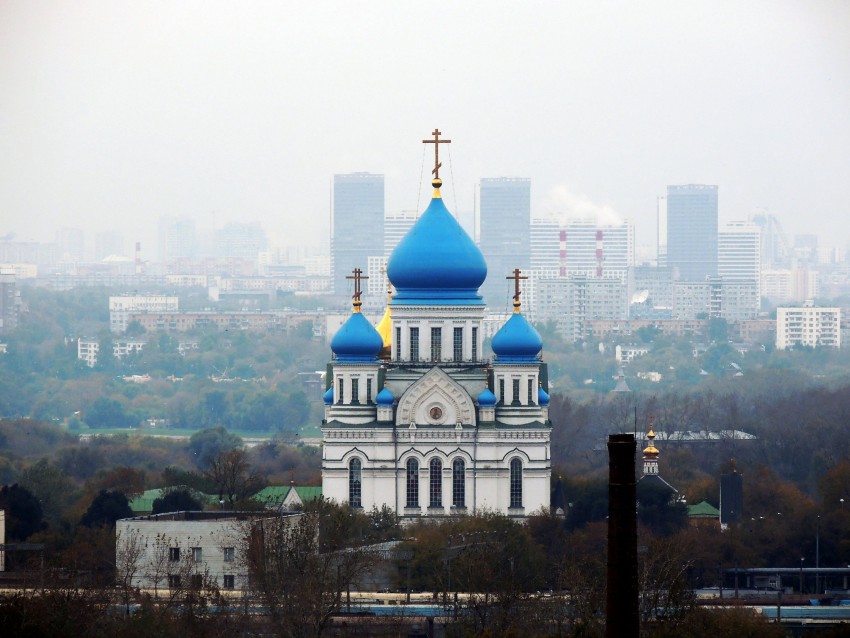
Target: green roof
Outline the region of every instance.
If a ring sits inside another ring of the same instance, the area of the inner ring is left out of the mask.
[[[282,505],[291,488],[290,486],[267,486],[254,495],[252,499],[268,505]]]
[[[150,513],[153,508],[153,502],[158,498],[171,489],[178,489],[183,486],[176,486],[172,487],[158,488],[147,490],[130,500],[129,505],[134,514],[143,514]],[[218,497],[214,495],[205,494],[189,488],[190,493],[196,498],[203,503],[210,504],[218,504]]]
[[[322,497],[322,486],[296,486],[295,489],[302,502],[305,502],[317,499]]]
[[[719,518],[720,514],[720,511],[705,500],[697,504],[688,506],[688,517],[707,518]]]
[[[294,489],[301,502],[306,502],[322,497],[322,490],[321,486],[267,486],[254,495],[252,499],[260,502],[268,506],[277,506],[282,505],[291,492],[289,491]]]

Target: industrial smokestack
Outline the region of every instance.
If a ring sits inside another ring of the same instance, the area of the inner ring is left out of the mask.
[[[135,245],[135,274],[141,274],[142,270],[141,253],[141,242],[137,241]]]
[[[612,434],[608,438],[609,466],[608,566],[607,571],[606,638],[639,638],[637,538],[635,460],[636,442],[633,434]]]

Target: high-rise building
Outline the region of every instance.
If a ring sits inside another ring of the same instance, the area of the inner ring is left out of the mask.
[[[16,277],[13,270],[4,269],[0,271],[0,334],[5,334],[15,329],[18,325],[20,306],[20,293],[17,289],[16,282]]]
[[[356,267],[364,272],[368,269],[368,256],[379,256],[384,254],[384,175],[359,172],[348,174],[338,174],[334,176],[332,234],[331,247],[334,294],[343,294],[352,289],[351,281],[346,279]]]
[[[268,243],[266,233],[260,224],[256,222],[250,223],[240,223],[232,222],[215,231],[214,244],[214,256],[218,258],[247,260],[254,261],[258,259],[259,253],[265,249]]]
[[[116,231],[107,231],[95,234],[95,252],[94,257],[97,262],[107,257],[115,255],[120,256],[126,256],[124,252],[124,236],[120,233]]]
[[[159,259],[163,262],[197,259],[199,252],[199,244],[194,220],[187,217],[172,217],[166,216],[159,219]]]
[[[634,226],[629,220],[617,225],[604,225],[591,218],[571,220],[562,228],[564,236],[563,248],[565,252],[562,261],[566,268],[566,276],[579,276],[599,278],[612,278],[626,283],[630,270],[634,263]]]
[[[750,216],[750,220],[761,229],[761,251],[762,269],[771,270],[787,267],[790,263],[791,251],[788,244],[787,238],[777,217],[762,210],[758,210]]]
[[[488,265],[487,279],[481,289],[485,302],[492,311],[497,312],[509,308],[513,287],[506,278],[517,268],[528,270],[531,264],[530,229],[531,225],[530,206],[531,181],[526,178],[483,178],[480,183],[480,224],[479,243]]]
[[[700,281],[717,275],[718,211],[718,186],[692,184],[667,187],[667,265],[678,268],[680,279],[684,281]]]
[[[383,254],[388,257],[414,224],[418,217],[416,211],[400,211],[402,212],[391,214],[386,214],[384,221],[384,250]]]
[[[535,219],[531,221],[530,234],[530,246],[531,252],[530,259],[531,271],[541,276],[554,277],[565,274],[560,272],[561,260],[562,239],[559,221],[554,219]]]
[[[79,228],[74,228],[67,227],[59,229],[56,233],[56,241],[59,261],[78,263],[83,261],[85,257],[85,238],[84,231]]]
[[[758,225],[746,222],[731,222],[719,230],[718,237],[718,274],[724,282],[750,282],[755,284],[755,291],[761,291],[761,230]],[[755,317],[759,308],[758,292],[751,315]]]

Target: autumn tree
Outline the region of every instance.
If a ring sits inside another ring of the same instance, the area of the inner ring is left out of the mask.
[[[231,510],[237,501],[244,501],[262,487],[264,480],[251,471],[247,453],[244,449],[231,449],[219,453],[210,459],[204,475],[210,479],[217,489],[221,499],[226,499]]]

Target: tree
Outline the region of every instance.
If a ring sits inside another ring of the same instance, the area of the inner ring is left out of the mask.
[[[649,527],[656,534],[667,536],[683,528],[687,523],[687,507],[681,500],[677,499],[675,491],[668,485],[659,481],[643,480],[637,483],[638,520]]]
[[[133,513],[130,507],[126,496],[120,492],[101,490],[95,498],[81,519],[80,524],[88,528],[114,526],[116,520],[133,517]]]
[[[172,489],[153,501],[152,508],[152,514],[181,511],[199,511],[203,509],[201,502],[187,489]]]
[[[251,473],[246,451],[242,449],[232,449],[219,453],[209,461],[207,470],[203,471],[205,475],[212,480],[222,499],[226,499],[232,509],[236,501],[242,501],[261,488],[263,482],[261,478]]]
[[[38,500],[31,492],[17,484],[12,485],[0,487],[0,508],[6,512],[6,533],[7,541],[24,541],[34,533],[47,527],[42,519],[42,509]]]
[[[229,432],[223,425],[211,428],[207,428],[194,433],[189,440],[188,449],[197,467],[205,470],[209,465],[210,461],[223,452],[241,448],[244,443],[241,438]]]
[[[68,480],[67,475],[55,465],[49,462],[45,456],[27,468],[20,474],[20,484],[35,496],[40,504],[43,514],[52,525],[58,524],[62,510],[66,505],[73,492],[73,486]]]
[[[128,427],[134,424],[136,420],[132,415],[126,412],[123,406],[117,399],[106,397],[99,397],[84,415],[85,421],[91,428],[115,428]]]
[[[277,635],[286,637],[321,636],[331,617],[337,611],[344,592],[376,561],[375,552],[362,548],[324,547],[321,539],[337,539],[342,531],[339,527],[340,517],[320,515],[320,510],[334,507],[324,503],[301,515],[280,515],[254,523],[245,535],[246,546],[241,554],[246,557],[252,591],[259,596]]]

